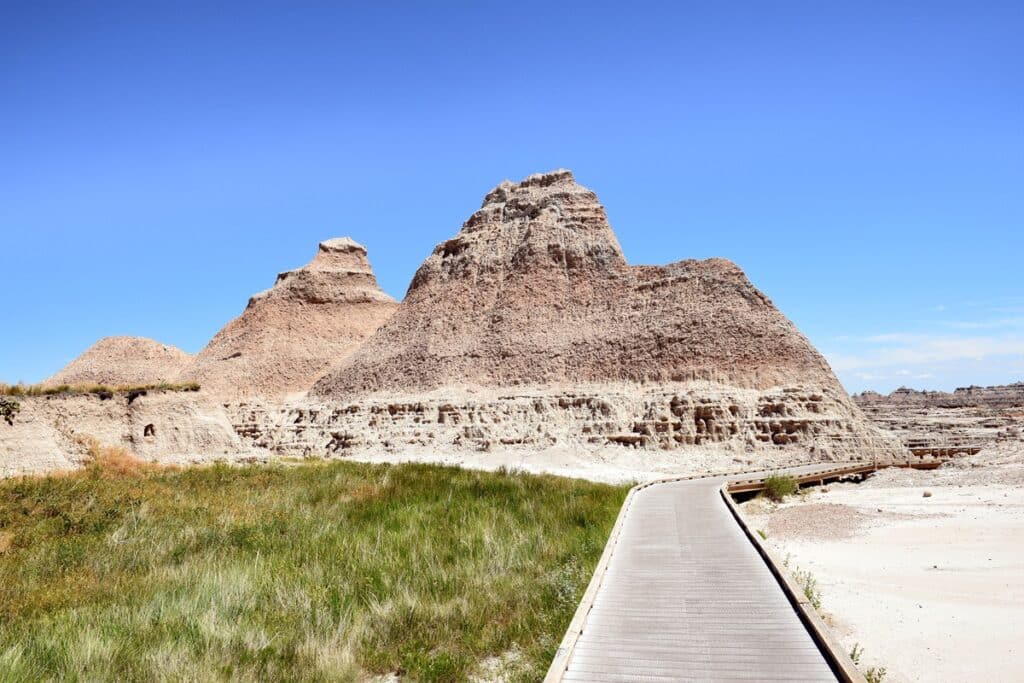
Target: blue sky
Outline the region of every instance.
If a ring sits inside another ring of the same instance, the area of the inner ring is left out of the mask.
[[[484,193],[500,181],[565,166],[599,194],[630,262],[642,264],[721,255],[736,261],[827,356],[850,391],[1024,380],[1024,7],[1019,2],[475,3],[4,3],[0,8],[0,261],[5,282],[0,339],[0,381],[41,381],[103,335],[146,335],[195,352],[279,272],[306,263],[323,238],[348,234],[366,245],[383,287],[399,299],[420,262],[478,206]]]

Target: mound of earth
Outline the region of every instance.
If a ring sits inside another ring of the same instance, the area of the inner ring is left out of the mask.
[[[394,313],[399,304],[380,289],[368,260],[366,248],[344,236],[322,242],[313,261],[304,267],[279,274],[274,287],[251,298],[245,311],[219,331],[182,374],[182,380],[198,382],[204,389],[231,395],[257,395],[272,396],[305,391],[321,376],[349,355]]]
[[[61,370],[43,383],[49,386],[98,384],[112,386],[155,384],[174,381],[191,360],[191,356],[178,348],[148,338],[125,336],[113,336],[101,339]]]
[[[845,394],[823,357],[733,263],[720,259],[682,261],[665,266],[629,266],[595,194],[577,183],[569,170],[534,175],[519,183],[504,182],[491,191],[455,237],[437,246],[415,275],[401,309],[349,359],[317,383],[312,394],[326,397],[351,395],[359,392],[418,391],[455,386],[563,385],[584,382],[680,382],[704,380],[742,388],[760,389],[797,383]]]

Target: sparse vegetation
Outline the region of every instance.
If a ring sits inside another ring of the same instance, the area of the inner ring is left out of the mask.
[[[20,478],[0,482],[0,670],[5,680],[358,680],[395,672],[410,680],[463,681],[487,663],[501,660],[508,680],[540,680],[596,564],[627,489],[547,476],[477,472],[426,465],[365,465],[341,462],[294,465],[167,469],[137,461],[124,451],[90,442],[91,464],[78,472],[42,478]]]
[[[868,683],[883,683],[887,675],[887,669],[884,667],[870,667],[865,673],[865,678]]]
[[[871,667],[865,671],[865,678],[868,683],[882,683],[887,675],[887,669],[884,667]],[[859,667],[864,650],[859,643],[855,643],[849,654],[851,661]]]
[[[0,397],[0,419],[2,419],[9,425],[13,425],[15,417],[20,411],[21,407],[19,402],[10,398],[6,398]]]
[[[767,540],[768,536],[767,532],[762,529],[757,529],[756,531],[759,536],[760,536],[762,540]]]
[[[821,610],[821,593],[818,587],[816,577],[808,570],[802,570],[798,567],[792,573],[795,580],[801,587],[805,596],[810,604],[817,610]]]
[[[200,385],[194,382],[176,383],[163,382],[158,384],[109,386],[105,385],[43,385],[39,384],[33,385],[18,384],[12,385],[0,384],[0,395],[15,397],[23,396],[27,397],[36,396],[96,394],[102,396],[111,397],[116,394],[127,394],[134,393],[139,394],[150,391],[189,392],[199,391]]]
[[[796,479],[790,475],[780,474],[773,474],[765,480],[763,492],[765,496],[776,502],[782,502],[786,497],[795,493],[799,490],[799,485]]]

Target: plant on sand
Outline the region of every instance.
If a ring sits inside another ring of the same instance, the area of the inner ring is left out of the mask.
[[[814,575],[809,571],[802,570],[798,568],[793,573],[794,579],[801,587],[805,596],[816,611],[821,609],[821,593]]]
[[[767,497],[776,502],[781,502],[788,496],[797,492],[799,488],[797,480],[793,477],[789,475],[779,474],[773,474],[765,480],[763,492]]]

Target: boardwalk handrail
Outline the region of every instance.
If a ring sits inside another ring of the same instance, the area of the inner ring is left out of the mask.
[[[765,468],[702,475],[685,475],[661,478],[636,485],[629,490],[617,517],[598,563],[544,679],[544,683],[561,683],[564,675],[598,593],[619,539],[625,518],[637,493],[645,488],[667,483],[691,480],[723,477],[727,480],[722,487],[723,500],[780,584],[780,588],[786,594],[812,639],[839,680],[845,683],[862,683],[866,680],[856,669],[845,652],[831,639],[825,626],[815,614],[807,616],[799,601],[802,591],[792,592],[792,586],[787,586],[786,581],[793,582],[787,571],[778,571],[769,556],[762,552],[763,544],[758,543],[738,516],[729,491],[732,486],[764,481]],[[870,462],[849,462],[845,463],[822,464],[822,470],[798,475],[799,480],[808,481],[837,478],[846,474],[855,474],[878,469],[880,465]],[[764,476],[743,480],[744,474],[760,474]],[[778,473],[785,473],[796,468],[779,468]]]

